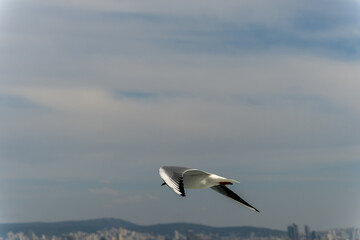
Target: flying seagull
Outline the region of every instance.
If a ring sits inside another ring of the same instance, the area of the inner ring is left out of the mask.
[[[229,189],[226,185],[231,185],[238,182],[238,181],[232,179],[228,179],[217,175],[202,171],[197,169],[181,167],[173,166],[164,166],[159,168],[159,173],[164,182],[162,185],[167,185],[176,193],[184,197],[185,197],[185,188],[191,189],[195,189],[210,188],[228,197],[237,202],[242,204],[251,209],[259,213],[259,210],[252,206],[235,193]]]

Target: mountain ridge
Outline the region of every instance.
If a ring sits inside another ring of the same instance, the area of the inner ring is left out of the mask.
[[[247,226],[231,227],[214,227],[200,224],[183,222],[173,223],[167,223],[148,225],[141,225],[117,218],[99,218],[96,219],[64,221],[52,222],[34,222],[12,223],[4,223],[0,224],[0,236],[5,237],[9,231],[15,233],[22,232],[25,234],[32,232],[39,236],[43,234],[47,236],[55,235],[58,236],[71,233],[72,232],[78,232],[93,233],[102,230],[108,230],[112,228],[122,228],[138,232],[147,233],[151,233],[155,235],[163,235],[172,236],[176,230],[183,234],[187,234],[187,231],[192,230],[196,233],[217,234],[221,236],[227,236],[234,235],[242,237],[249,237],[252,232],[258,237],[279,236],[285,236],[287,232],[280,230],[276,230],[267,228]]]

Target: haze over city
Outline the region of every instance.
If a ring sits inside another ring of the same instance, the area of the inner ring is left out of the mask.
[[[52,0],[1,0],[0,8],[0,223],[72,220],[114,217],[140,224],[188,222],[217,226],[256,226],[285,230],[289,224],[308,225],[315,230],[360,226],[360,53],[360,2],[355,0],[287,1],[283,0],[269,1],[178,1]],[[231,188],[261,211],[256,213],[208,189],[189,191],[184,199],[162,185],[158,170],[164,164],[202,169],[240,181]]]

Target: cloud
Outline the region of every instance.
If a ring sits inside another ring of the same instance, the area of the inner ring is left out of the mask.
[[[27,115],[27,125],[22,125],[21,119],[12,119],[5,133],[12,134],[20,128],[19,137],[4,142],[3,157],[24,161],[29,153],[38,154],[38,159],[64,159],[63,152],[75,154],[78,162],[92,162],[94,167],[98,166],[96,158],[115,162],[118,154],[125,159],[141,159],[145,162],[146,156],[155,154],[154,158],[168,159],[182,152],[187,156],[202,154],[206,155],[232,153],[229,158],[239,154],[243,155],[260,147],[264,149],[285,146],[293,148],[298,152],[316,147],[344,147],[358,144],[356,128],[359,116],[358,107],[355,103],[358,96],[353,89],[353,78],[337,83],[336,78],[341,75],[342,67],[333,62],[321,61],[316,65],[322,68],[316,69],[313,62],[307,66],[307,60],[287,64],[288,57],[277,64],[262,65],[262,74],[258,75],[254,66],[249,68],[251,62],[240,68],[225,66],[220,66],[204,74],[194,68],[174,68],[174,72],[198,75],[198,80],[191,83],[181,82],[176,86],[179,92],[184,92],[175,97],[164,95],[155,101],[136,97],[117,98],[110,90],[95,88],[51,88],[37,87],[4,89],[9,93],[17,94],[52,110],[45,114]],[[229,73],[230,78],[216,81],[216,71]],[[161,92],[154,92],[153,86],[142,88],[152,96],[161,96]],[[326,69],[330,69],[326,81],[316,77]],[[293,75],[303,75],[304,81],[287,80]],[[319,87],[327,81],[336,84],[327,88]],[[20,145],[24,152],[12,151],[16,145]],[[173,88],[164,79],[163,89]],[[285,167],[289,161],[285,155],[281,162]],[[243,75],[241,82],[236,78],[237,72]],[[142,83],[138,82],[132,88],[137,90]],[[152,76],[149,68],[149,79],[156,79],[156,75]],[[340,88],[347,95],[337,95]],[[296,93],[291,91],[297,86],[301,86]],[[53,151],[43,152],[44,146]],[[282,75],[270,74],[274,70]],[[26,132],[31,138],[25,136],[20,132]],[[306,162],[310,164],[313,160],[309,158]],[[307,69],[294,67],[299,65]],[[257,162],[266,163],[266,159]],[[210,84],[201,88],[206,82]],[[283,67],[288,71],[280,71]],[[160,71],[160,66],[155,66]]]
[[[209,194],[208,203],[204,203],[201,193],[192,193],[193,199],[179,200],[176,195],[161,195],[162,201],[157,201],[152,197],[161,193],[158,169],[160,165],[179,165],[200,168],[226,176],[232,176],[243,183],[239,187],[276,215],[284,208],[293,211],[294,203],[301,204],[294,196],[310,185],[308,195],[314,198],[320,213],[325,214],[328,208],[338,209],[337,201],[349,193],[356,193],[359,179],[352,169],[356,169],[360,144],[358,123],[360,119],[358,39],[358,3],[353,1],[299,2],[290,4],[286,1],[250,1],[204,2],[130,1],[120,5],[117,1],[36,1],[32,4],[16,0],[6,5],[13,13],[0,25],[1,43],[0,69],[2,76],[0,95],[1,133],[0,143],[1,185],[3,205],[9,206],[5,219],[33,219],[33,213],[22,209],[27,206],[21,185],[26,182],[41,195],[34,196],[29,189],[27,195],[39,200],[32,205],[37,210],[45,201],[53,216],[70,217],[94,217],[114,214],[138,222],[134,214],[141,209],[144,222],[167,221],[175,215],[182,221],[208,219],[208,223],[215,225],[221,224],[206,209],[212,209],[217,200]],[[241,218],[233,217],[229,222],[280,227],[288,225],[289,216],[281,215],[277,223],[265,215],[262,221],[250,215],[244,218],[242,213]],[[234,213],[230,205],[221,205],[215,214]],[[38,186],[44,181],[56,183],[45,189]],[[50,188],[61,193],[55,196],[46,196]],[[35,220],[50,219],[39,211]],[[334,195],[338,197],[327,205],[323,204]],[[79,207],[79,211],[72,211],[67,205]],[[175,209],[169,203],[175,201],[180,207]],[[5,196],[20,197],[15,202]],[[162,216],[154,216],[154,212],[165,212]],[[318,219],[319,213],[315,217],[310,214],[308,219]],[[195,210],[203,212],[196,216],[192,215]],[[320,188],[323,197],[316,197]],[[326,226],[319,220],[318,227]],[[17,191],[11,192],[11,183]],[[305,221],[305,215],[298,220]]]
[[[11,109],[15,109],[22,110],[26,109],[37,110],[46,110],[45,108],[29,100],[24,97],[10,94],[9,95],[5,94],[1,94],[0,97],[0,105],[2,108]]]
[[[111,188],[102,188],[100,189],[90,189],[89,192],[93,194],[102,195],[107,195],[116,196],[120,194],[119,191],[115,190]]]
[[[113,202],[115,204],[122,204],[135,203],[141,201],[143,198],[141,196],[137,195],[131,195],[133,196],[128,196],[120,198],[115,199]]]
[[[351,1],[344,1],[338,5],[336,1],[326,2],[289,4],[285,1],[253,3],[249,1],[239,3],[232,1],[217,6],[216,1],[204,5],[202,2],[178,3],[162,1],[150,4],[141,1],[129,2],[125,4],[109,1],[99,3],[82,1],[74,3],[69,1],[46,4],[41,0],[36,4],[32,4],[24,8],[15,8],[26,2],[14,2],[14,8],[20,13],[8,21],[3,43],[6,73],[16,72],[15,66],[21,66],[24,74],[30,73],[42,76],[47,75],[61,75],[66,78],[76,76],[76,66],[85,59],[101,56],[118,55],[142,58],[148,56],[152,58],[169,54],[173,55],[182,54],[240,55],[262,54],[266,52],[273,54],[293,54],[306,52],[311,55],[349,59],[359,59],[358,3]],[[37,56],[36,65],[32,63],[33,56]],[[33,21],[26,21],[30,16]],[[16,58],[20,53],[23,58]],[[70,57],[73,64],[69,64]]]
[[[104,179],[99,182],[102,184],[106,184],[107,185],[111,184],[111,180],[105,179]]]

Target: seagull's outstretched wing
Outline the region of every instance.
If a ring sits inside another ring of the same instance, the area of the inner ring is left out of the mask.
[[[170,166],[164,166],[159,169],[159,173],[161,177],[164,181],[173,191],[182,196],[185,197],[184,184],[184,174],[191,175],[206,174],[210,174],[203,171],[196,169],[182,167]]]
[[[218,186],[211,187],[211,188],[219,193],[224,195],[232,199],[237,202],[238,202],[255,211],[259,212],[259,210],[252,206],[235,193],[225,186],[223,185],[216,185]]]

